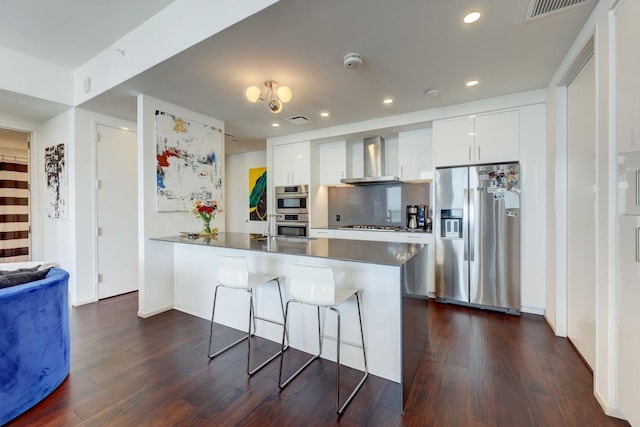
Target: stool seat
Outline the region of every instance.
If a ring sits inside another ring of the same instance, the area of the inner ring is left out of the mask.
[[[247,367],[247,374],[251,376],[282,353],[287,348],[282,348],[254,369],[251,369],[251,338],[255,333],[257,319],[285,327],[284,322],[284,305],[279,276],[274,275],[253,273],[249,271],[246,258],[241,256],[218,255],[219,266],[217,276],[218,284],[215,288],[212,312],[209,348],[208,357],[212,359],[243,341],[247,340],[248,344]],[[213,352],[214,336],[215,312],[218,290],[221,286],[231,289],[243,290],[249,293],[249,324],[247,333],[239,339],[217,351]],[[282,322],[258,316],[254,305],[255,293],[256,288],[269,284],[274,282],[277,286],[280,300],[281,311],[283,318]],[[286,330],[282,333],[288,337]]]
[[[279,276],[273,275],[263,274],[249,273],[246,282],[219,282],[224,286],[230,288],[242,289],[246,289],[255,288],[261,285],[274,281],[279,280]]]
[[[341,416],[348,405],[359,390],[368,376],[367,362],[360,302],[360,296],[361,290],[350,288],[336,288],[332,267],[292,264],[290,268],[290,279],[289,288],[290,298],[287,302],[284,317],[284,330],[288,331],[288,316],[290,303],[313,305],[317,308],[318,330],[318,339],[319,349],[318,353],[309,359],[295,372],[286,380],[282,382],[282,375],[284,359],[285,341],[285,333],[283,333],[282,346],[280,357],[279,386],[282,390],[308,366],[322,354],[322,338],[333,339],[324,335],[320,325],[320,307],[329,309],[337,314],[336,355],[336,412]],[[362,345],[354,345],[362,349],[364,364],[364,372],[359,382],[354,388],[348,398],[341,405],[340,392],[340,350],[341,344],[349,344],[341,341],[341,315],[338,307],[352,297],[356,298],[361,341]]]

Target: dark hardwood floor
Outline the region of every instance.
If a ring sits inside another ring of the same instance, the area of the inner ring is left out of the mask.
[[[250,379],[245,375],[246,345],[240,345],[209,362],[207,355],[209,322],[177,311],[171,311],[146,319],[137,318],[137,293],[132,293],[73,309],[71,320],[72,352],[70,375],[54,393],[38,405],[12,422],[11,426],[54,426],[96,425],[129,426],[152,425],[202,426],[206,425],[307,426],[349,425],[369,426],[625,426],[626,422],[605,416],[594,397],[592,376],[566,339],[555,337],[542,317],[524,314],[520,317],[429,302],[429,340],[404,416],[397,411],[398,385],[374,376],[369,378],[341,419],[334,412],[335,386],[334,365],[326,361],[315,362],[282,392],[277,389],[278,365],[277,359]],[[270,342],[257,342],[265,352],[273,348]],[[292,350],[291,361],[300,355]]]

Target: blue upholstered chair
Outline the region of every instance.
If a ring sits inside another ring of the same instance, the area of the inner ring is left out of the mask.
[[[50,394],[64,381],[70,370],[70,342],[69,327],[68,282],[69,274],[64,270],[52,268],[44,279],[0,289],[0,425],[3,425],[31,408]]]

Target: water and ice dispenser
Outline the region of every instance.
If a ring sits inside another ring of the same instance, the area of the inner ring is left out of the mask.
[[[440,233],[443,238],[463,238],[463,209],[442,209],[441,212],[441,228]]]

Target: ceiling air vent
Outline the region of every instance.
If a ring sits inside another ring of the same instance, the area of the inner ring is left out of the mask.
[[[527,22],[544,17],[580,6],[585,5],[592,2],[594,0],[530,0],[525,21]]]
[[[304,125],[310,123],[310,121],[307,117],[300,115],[296,115],[298,116],[294,116],[284,119],[288,122],[295,125]]]

